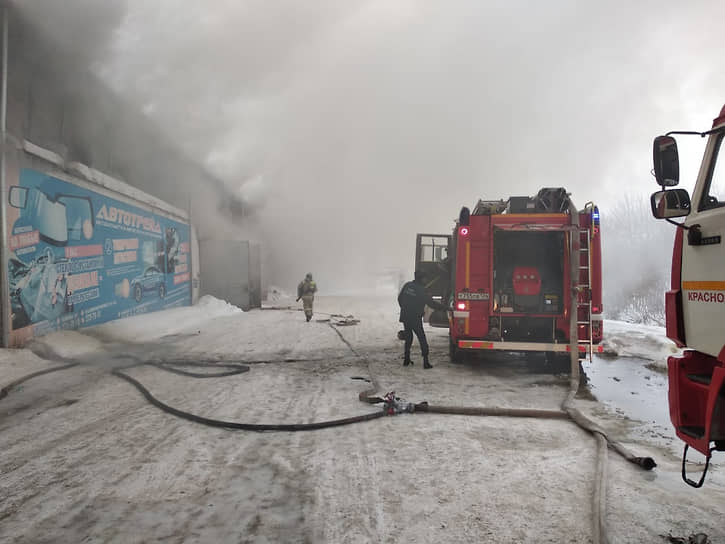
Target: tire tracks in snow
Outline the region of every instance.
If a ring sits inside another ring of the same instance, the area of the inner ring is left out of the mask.
[[[330,489],[335,495],[324,497],[321,485],[317,487],[318,503],[324,504],[328,501],[337,507],[338,514],[342,514],[342,518],[330,520],[323,517],[326,521],[321,535],[316,535],[321,541],[332,542],[346,542],[351,540],[351,535],[364,533],[365,540],[379,542],[385,541],[386,528],[380,473],[377,464],[369,425],[361,425],[343,431],[345,438],[352,436],[353,440],[347,440],[346,448],[355,452],[354,458],[347,457],[345,464],[337,472],[338,480]],[[372,368],[372,362],[369,357],[358,351],[333,323],[329,321],[330,326],[355,357],[365,364],[370,380],[370,387],[359,394],[359,399],[372,395],[378,391],[380,385]],[[353,515],[362,505],[368,513],[362,526],[350,526],[361,517]],[[354,492],[350,495],[351,487]]]

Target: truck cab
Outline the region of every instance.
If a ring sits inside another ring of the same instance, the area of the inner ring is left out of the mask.
[[[725,243],[725,144],[725,106],[709,130],[701,133],[675,131],[655,138],[653,152],[655,177],[662,190],[653,193],[650,203],[653,215],[676,225],[672,264],[671,287],[665,297],[667,336],[685,350],[683,356],[668,357],[669,397],[670,416],[677,434],[686,444],[683,456],[683,479],[695,487],[701,486],[707,471],[707,465],[699,482],[694,482],[685,476],[685,462],[688,447],[692,447],[706,456],[708,463],[713,451],[725,451]],[[708,138],[702,162],[692,195],[682,188],[673,189],[679,182],[679,159],[675,138],[676,134],[687,135],[694,134]],[[680,223],[675,218],[684,218]]]

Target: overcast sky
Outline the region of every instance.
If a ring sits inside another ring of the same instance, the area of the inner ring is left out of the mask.
[[[535,194],[542,186],[565,186],[580,206],[592,199],[605,210],[624,195],[644,196],[656,188],[650,174],[652,137],[671,129],[707,129],[725,100],[725,73],[722,69],[724,2],[638,1],[586,2],[582,1],[304,0],[208,0],[201,2],[177,0],[73,0],[80,21],[101,20],[108,32],[95,66],[106,80],[165,128],[172,138],[255,204],[259,220],[252,234],[261,238],[270,265],[265,272],[273,282],[290,287],[309,270],[317,275],[323,290],[349,289],[365,281],[361,277],[393,266],[411,270],[416,232],[449,232],[462,204],[472,206],[478,198],[494,199]],[[694,176],[694,166],[684,165],[682,178]],[[104,18],[94,13],[115,5]]]

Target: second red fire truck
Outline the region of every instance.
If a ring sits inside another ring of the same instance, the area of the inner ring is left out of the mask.
[[[575,209],[565,188],[543,188],[533,197],[511,197],[506,200],[479,200],[472,210],[463,207],[451,235],[418,234],[415,267],[426,272],[428,293],[442,299],[450,308],[449,313],[435,312],[429,318],[430,325],[450,328],[450,357],[459,361],[467,351],[500,350],[515,352],[546,352],[548,364],[557,370],[570,369],[570,352],[574,345],[581,359],[598,349],[602,336],[602,291],[601,252],[598,208],[590,202],[581,210]]]

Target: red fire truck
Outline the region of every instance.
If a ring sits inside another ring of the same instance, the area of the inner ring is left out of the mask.
[[[671,290],[666,293],[665,301],[667,336],[680,347],[687,348],[682,356],[668,357],[669,399],[670,417],[677,434],[685,443],[682,466],[682,478],[693,487],[702,487],[713,451],[725,451],[725,246],[721,240],[725,235],[725,164],[718,164],[718,156],[725,159],[725,105],[712,125],[712,129],[704,132],[674,131],[654,139],[654,174],[662,190],[652,194],[651,203],[653,215],[677,225],[674,245],[671,275]],[[684,189],[666,189],[679,183],[679,164],[677,146],[673,134],[708,136],[708,141],[692,196]],[[697,483],[686,476],[686,459],[689,446],[706,456],[706,467]],[[678,217],[686,218],[681,224],[672,220]]]
[[[602,338],[602,286],[599,211],[591,202],[577,212],[565,188],[543,188],[533,197],[511,197],[506,200],[479,200],[473,210],[463,207],[451,235],[418,234],[415,267],[425,272],[429,294],[448,303],[450,311],[431,313],[429,321],[432,326],[448,327],[450,331],[450,352],[453,360],[458,361],[468,352],[483,350],[501,350],[515,352],[545,352],[549,364],[557,370],[568,370],[570,366],[572,319],[576,320],[576,344],[580,357],[590,356]]]

